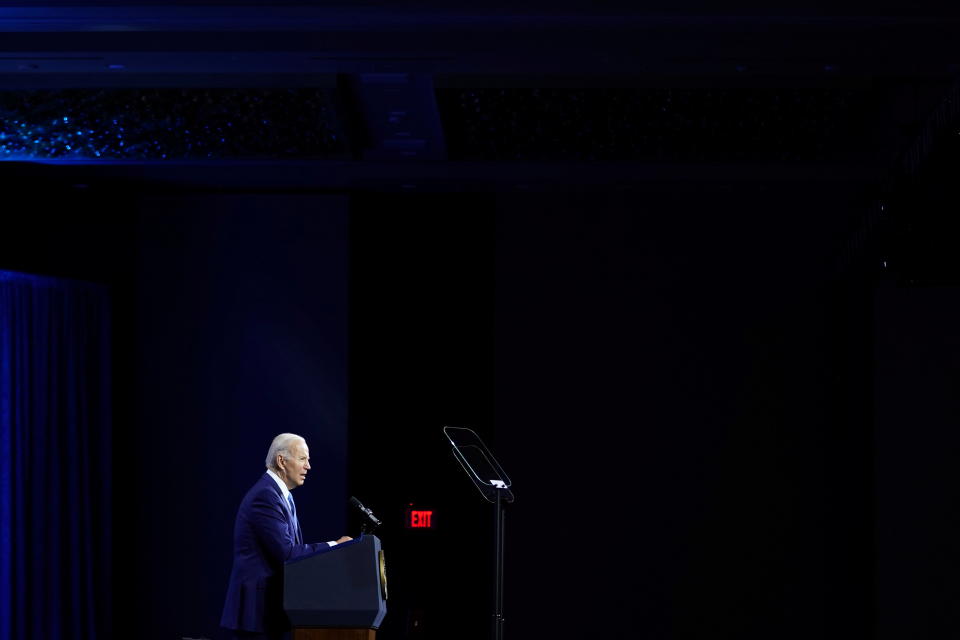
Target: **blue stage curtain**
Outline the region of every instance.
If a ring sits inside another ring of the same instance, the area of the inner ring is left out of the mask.
[[[111,624],[111,487],[110,302],[107,288],[92,284],[0,271],[0,640],[42,639],[49,640],[109,637]]]

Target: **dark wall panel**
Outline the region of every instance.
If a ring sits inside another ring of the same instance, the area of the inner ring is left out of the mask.
[[[877,611],[876,639],[882,640],[905,637],[936,638],[957,636],[960,625],[956,602],[960,594],[960,582],[955,569],[960,561],[960,547],[956,544],[960,527],[960,485],[956,478],[957,459],[960,454],[960,430],[956,429],[960,408],[960,331],[960,290],[956,287],[887,287],[876,291],[876,414],[877,454],[875,483],[877,511],[876,531]]]
[[[363,194],[351,202],[351,441],[350,464],[351,488],[385,522],[379,531],[389,563],[391,596],[388,614],[379,638],[487,639],[492,592],[493,514],[453,459],[441,428],[446,425],[472,427],[489,440],[494,433],[493,416],[493,230],[492,199],[479,195]],[[402,519],[409,504],[434,510],[436,531],[405,529]]]
[[[518,499],[508,512],[506,552],[507,633],[560,638],[639,633],[648,638],[860,638],[871,626],[870,442],[864,438],[861,352],[863,310],[848,300],[836,264],[854,205],[833,191],[772,189],[749,192],[720,189],[683,193],[578,192],[484,196],[363,197],[352,204],[352,468],[353,486],[362,487],[389,517],[382,534],[392,555],[395,596],[383,637],[446,637],[454,627],[462,638],[486,638],[491,605],[493,516],[450,457],[439,430],[444,423],[477,427],[513,478]],[[431,537],[402,530],[398,518],[407,499],[437,507],[440,527]]]
[[[118,584],[130,620],[149,623],[137,637],[213,637],[217,629],[231,563],[233,518],[242,496],[263,472],[267,448],[273,436],[285,430],[303,435],[310,446],[313,469],[297,495],[300,519],[308,542],[335,539],[345,531],[347,419],[347,217],[345,200],[337,197],[247,196],[152,197],[141,201],[139,216],[136,311],[136,423],[118,426],[118,461],[114,466],[115,482],[128,488],[120,497],[117,538],[126,538],[116,563],[129,569]]]
[[[850,578],[847,567],[860,561],[848,552],[833,563],[849,534],[869,539],[870,523],[832,486],[851,466],[869,474],[858,450],[847,446],[832,366],[837,357],[832,270],[842,236],[845,202],[826,192],[798,194],[770,188],[749,193],[725,190],[663,194],[585,193],[515,195],[498,198],[496,241],[496,429],[504,463],[512,472],[518,499],[509,517],[507,615],[511,631],[555,637],[596,637],[635,633],[646,638],[851,638],[869,624],[862,594],[869,591],[869,573]]]

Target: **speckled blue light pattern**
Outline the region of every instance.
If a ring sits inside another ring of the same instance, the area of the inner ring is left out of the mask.
[[[24,161],[139,161],[340,157],[346,153],[330,90],[317,88],[293,89],[258,88],[240,89],[79,89],[0,91],[0,159]]]

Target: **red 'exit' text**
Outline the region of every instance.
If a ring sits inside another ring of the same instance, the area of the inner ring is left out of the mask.
[[[410,517],[409,524],[410,528],[432,528],[432,519],[433,511],[419,510],[409,510]]]

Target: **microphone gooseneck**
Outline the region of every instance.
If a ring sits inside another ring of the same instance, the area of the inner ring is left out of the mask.
[[[381,524],[380,520],[375,517],[371,509],[364,506],[355,496],[350,496],[349,502],[367,516],[367,517],[374,526],[378,526]]]

